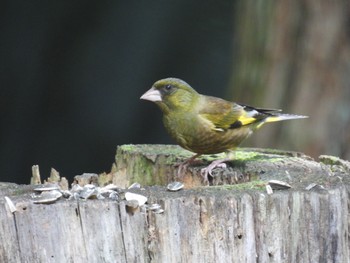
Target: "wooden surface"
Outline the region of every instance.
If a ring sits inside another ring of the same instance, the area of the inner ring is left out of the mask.
[[[305,175],[306,168],[312,160],[308,160],[300,173],[299,182],[290,180],[293,189],[276,191],[271,195],[267,194],[264,187],[264,178],[238,185],[208,186],[188,187],[178,192],[168,192],[164,186],[149,186],[142,189],[126,190],[140,193],[148,197],[148,203],[160,203],[164,211],[163,215],[137,210],[133,213],[128,213],[125,206],[125,201],[99,200],[69,200],[62,199],[51,205],[33,204],[30,195],[34,186],[19,186],[12,184],[0,183],[0,262],[347,262],[350,257],[349,230],[349,163],[334,157],[325,156],[319,165],[325,173],[316,175],[310,172],[310,177],[316,178],[318,186],[307,191],[304,186],[309,184]],[[17,212],[11,213],[4,199],[5,194],[16,204]],[[114,175],[118,174],[118,168],[126,171],[141,169],[121,166],[118,162]],[[119,148],[118,159],[122,158]]]
[[[210,185],[236,184],[260,180],[266,181],[271,180],[280,180],[292,183],[294,187],[304,188],[311,182],[333,184],[340,180],[335,177],[331,167],[316,161],[310,157],[298,152],[292,152],[269,149],[240,148],[235,151],[235,156],[231,162],[227,162],[227,168],[218,168],[213,171],[213,177],[209,177],[209,181]],[[165,185],[170,182],[180,180],[184,182],[186,188],[190,188],[200,186],[206,186],[207,184],[201,175],[201,169],[209,165],[211,161],[226,157],[224,154],[212,155],[204,155],[198,159],[202,161],[198,164],[190,166],[188,170],[179,176],[178,172],[178,168],[174,165],[182,162],[195,154],[174,145],[124,145],[117,148],[116,159],[116,167],[113,177],[113,182],[118,185],[127,186],[136,181],[144,185]]]

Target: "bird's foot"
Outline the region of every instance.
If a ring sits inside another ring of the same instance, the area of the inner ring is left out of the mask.
[[[175,167],[178,167],[177,173],[177,177],[181,179],[182,179],[186,171],[190,165],[197,164],[203,162],[200,160],[195,160],[196,158],[200,156],[200,154],[197,154],[188,159],[183,162],[175,164]]]
[[[231,158],[226,158],[222,159],[213,161],[210,165],[206,167],[201,169],[201,174],[205,183],[206,183],[209,185],[208,175],[212,176],[212,171],[216,168],[226,168],[227,166],[225,162],[232,160]]]

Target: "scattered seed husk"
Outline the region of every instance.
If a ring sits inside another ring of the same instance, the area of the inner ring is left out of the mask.
[[[312,183],[308,185],[305,189],[309,191],[318,185],[316,183]]]
[[[35,199],[33,202],[36,204],[49,204],[53,203],[57,200],[62,196],[62,193],[60,191],[56,190],[51,190],[53,191],[44,191],[42,194],[35,198]]]
[[[88,199],[96,199],[98,195],[99,197],[99,192],[96,186],[91,184],[86,184],[83,188],[83,189],[80,193],[80,197],[83,199],[87,200]]]
[[[79,193],[75,192],[76,193],[73,193],[71,197],[70,196],[69,201],[70,199],[79,200],[80,198],[80,197]]]
[[[136,200],[138,201],[138,205],[140,206],[144,205],[147,201],[147,197],[142,195],[129,192],[126,192],[125,195],[125,199],[128,201],[132,200]]]
[[[74,184],[71,189],[71,193],[74,193],[72,194],[77,193],[81,193],[79,192],[83,191],[83,187],[77,184]]]
[[[16,207],[12,201],[9,197],[6,196],[4,197],[9,208],[11,213],[13,213],[17,211]]]
[[[309,191],[314,190],[326,190],[324,186],[314,183],[312,183],[308,185],[305,189]]]
[[[167,189],[170,191],[177,191],[181,190],[184,186],[184,184],[180,182],[171,182],[173,183],[169,183],[167,186]]]
[[[269,195],[273,194],[273,190],[271,186],[268,184],[267,183],[266,188],[267,194]]]
[[[119,187],[113,184],[109,184],[103,187],[101,187],[101,192],[103,192],[107,191],[107,192],[112,190],[113,191],[118,191],[120,190]]]
[[[61,191],[63,197],[66,198],[70,198],[72,195],[71,191],[67,190],[62,190],[64,191]]]
[[[139,202],[136,200],[130,200],[126,201],[125,205],[131,208],[135,209],[139,207]]]
[[[270,180],[269,182],[268,180],[268,185],[270,185],[273,190],[282,190],[291,188],[291,185],[285,182],[277,180]]]
[[[132,184],[127,188],[130,189],[140,189],[141,187],[142,186],[138,183],[136,182]]]
[[[160,209],[161,207],[159,204],[155,203],[150,205],[149,204],[148,209],[152,211]]]
[[[156,214],[160,214],[164,213],[164,209],[160,209],[162,208],[158,209],[153,211],[152,212]]]
[[[40,186],[33,189],[34,191],[39,192],[50,191],[54,190],[58,190],[60,189],[58,185],[54,184],[46,184],[41,186]]]

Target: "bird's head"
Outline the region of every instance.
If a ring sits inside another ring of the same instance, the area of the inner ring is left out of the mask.
[[[191,86],[184,81],[180,79],[174,78],[168,78],[157,81],[153,84],[152,88],[142,95],[140,99],[148,100],[156,103],[166,115],[168,113],[171,111],[188,111],[194,104],[199,95]]]

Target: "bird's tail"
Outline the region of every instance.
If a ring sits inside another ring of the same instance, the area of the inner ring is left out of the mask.
[[[274,122],[281,121],[285,120],[294,119],[308,118],[308,116],[298,115],[291,114],[287,114],[279,113],[276,112],[272,114],[272,116],[267,117],[265,120],[265,122]]]

